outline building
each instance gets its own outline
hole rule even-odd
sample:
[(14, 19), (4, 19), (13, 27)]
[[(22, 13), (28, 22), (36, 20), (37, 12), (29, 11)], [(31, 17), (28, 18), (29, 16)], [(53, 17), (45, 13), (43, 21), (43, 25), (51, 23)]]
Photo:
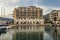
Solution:
[(43, 24), (44, 23), (43, 14), (43, 9), (39, 7), (31, 6), (27, 6), (29, 7), (22, 7), (14, 8), (13, 15), (14, 13), (14, 21), (15, 25), (16, 23), (21, 24)]
[(57, 24), (58, 22), (59, 24), (60, 18), (60, 10), (53, 10), (50, 15), (50, 20), (54, 22), (55, 20)]
[(51, 21), (53, 22), (51, 23), (55, 23), (56, 20), (56, 23), (60, 23), (60, 10), (53, 10), (52, 12), (44, 16), (44, 19)]

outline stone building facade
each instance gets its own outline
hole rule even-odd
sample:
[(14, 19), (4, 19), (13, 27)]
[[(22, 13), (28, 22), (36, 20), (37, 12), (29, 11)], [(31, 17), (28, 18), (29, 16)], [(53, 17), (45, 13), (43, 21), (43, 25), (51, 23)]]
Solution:
[(57, 24), (58, 23), (60, 22), (60, 10), (53, 10), (50, 15), (50, 20), (53, 21), (54, 24), (55, 20)]
[(59, 23), (60, 23), (60, 10), (52, 10), (52, 12), (44, 16), (44, 18), (50, 21), (52, 21), (52, 23), (56, 23), (54, 22)]
[(14, 8), (13, 15), (14, 13), (14, 21), (15, 25), (16, 23), (21, 24), (43, 24), (44, 23), (43, 14), (43, 9), (39, 7), (33, 6), (29, 6), (27, 7), (22, 7)]

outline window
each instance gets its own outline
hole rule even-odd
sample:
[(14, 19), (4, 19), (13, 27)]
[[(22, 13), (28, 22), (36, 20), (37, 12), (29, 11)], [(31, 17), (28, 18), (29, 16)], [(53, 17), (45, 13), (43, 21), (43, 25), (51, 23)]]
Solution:
[(35, 14), (34, 10), (33, 12), (32, 10), (32, 16), (36, 15)]
[(42, 14), (42, 10), (40, 10), (40, 16), (42, 16), (43, 12)]
[(22, 16), (22, 12), (20, 12), (20, 16)]
[(29, 11), (28, 16), (31, 16), (31, 13)]
[(24, 8), (24, 12), (26, 12), (26, 8)]
[(24, 12), (24, 16), (26, 16), (26, 12)]

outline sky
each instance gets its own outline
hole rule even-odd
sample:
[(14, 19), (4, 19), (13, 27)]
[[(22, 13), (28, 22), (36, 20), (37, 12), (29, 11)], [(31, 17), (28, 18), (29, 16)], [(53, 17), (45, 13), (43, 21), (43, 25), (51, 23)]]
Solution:
[(12, 18), (11, 14), (13, 14), (13, 9), (18, 7), (21, 6), (36, 6), (44, 9), (43, 10), (44, 15), (48, 14), (49, 13), (53, 10), (59, 10), (60, 8), (60, 0), (0, 0), (0, 17), (1, 15), (1, 9), (2, 7), (5, 8), (5, 14), (6, 16), (4, 17), (8, 17)]

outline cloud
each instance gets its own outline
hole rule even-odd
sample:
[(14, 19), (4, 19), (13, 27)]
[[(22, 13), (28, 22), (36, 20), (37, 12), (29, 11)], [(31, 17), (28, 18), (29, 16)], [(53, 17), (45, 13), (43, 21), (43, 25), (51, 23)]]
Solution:
[(20, 1), (21, 0), (0, 0), (1, 3), (7, 3), (11, 2), (12, 3), (16, 3)]
[(23, 5), (23, 3), (26, 4), (24, 3), (31, 4), (33, 5), (33, 3), (41, 3), (42, 0), (19, 0), (22, 2)]
[(50, 6), (41, 6), (39, 7), (43, 8), (44, 14), (45, 15), (49, 13), (51, 13), (52, 10), (60, 10), (60, 7), (56, 7)]
[[(23, 6), (26, 6), (27, 5), (27, 6), (33, 5), (33, 6), (36, 6), (41, 8), (43, 8), (43, 13), (44, 13), (44, 15), (45, 15), (51, 12), (53, 10), (55, 9), (55, 10), (59, 10), (60, 9), (60, 7), (53, 7), (53, 6), (49, 6), (48, 4), (46, 7), (45, 5), (42, 5), (41, 1), (42, 2), (42, 0), (0, 0), (0, 13), (1, 13), (1, 7), (4, 7), (5, 8), (5, 13), (6, 13), (6, 15), (8, 15), (9, 17), (11, 16), (9, 14), (13, 14), (13, 10), (16, 7), (24, 5)], [(40, 5), (41, 4), (41, 5)]]
[(43, 8), (43, 11), (44, 15), (49, 14), (47, 13), (51, 13), (52, 10), (60, 10), (60, 7), (56, 7), (50, 6), (40, 6), (38, 7)]
[[(32, 0), (32, 1), (39, 1), (39, 0)], [(24, 0), (24, 1), (30, 1), (30, 0)], [(41, 0), (40, 1), (41, 1)]]
[(18, 5), (18, 2), (20, 2), (20, 0), (0, 0), (0, 7), (2, 5), (6, 7), (12, 7)]
[(33, 0), (37, 2), (39, 1), (40, 2), (43, 0)]
[[(13, 8), (18, 6), (20, 6), (15, 4), (21, 0), (0, 0), (0, 17), (1, 15), (1, 9), (2, 7), (5, 8), (5, 15), (7, 15), (14, 13), (13, 12)], [(2, 11), (3, 11), (3, 10), (2, 9)], [(8, 16), (6, 16), (6, 17), (7, 17)]]
[(39, 5), (35, 3), (34, 2), (34, 6), (36, 6), (42, 8), (43, 8), (43, 12), (44, 14), (42, 15), (45, 15), (49, 13), (53, 10), (60, 10), (60, 7), (49, 6)]

